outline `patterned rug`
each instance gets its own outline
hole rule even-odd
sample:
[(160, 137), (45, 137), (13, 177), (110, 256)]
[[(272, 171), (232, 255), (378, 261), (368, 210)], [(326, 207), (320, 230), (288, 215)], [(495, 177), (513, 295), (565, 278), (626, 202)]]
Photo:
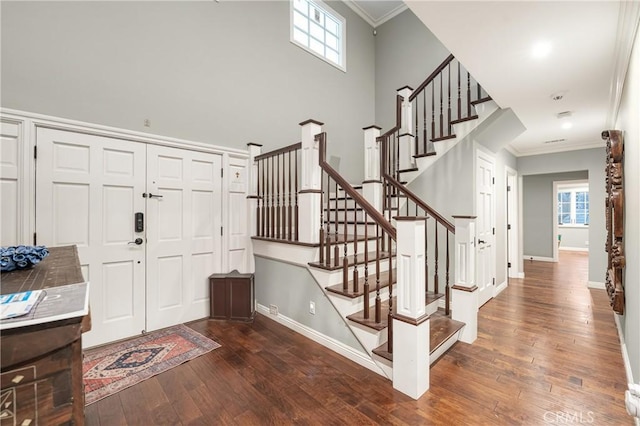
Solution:
[(197, 357), (221, 346), (184, 325), (178, 325), (115, 344), (84, 351), (83, 374), (86, 406), (90, 404)]

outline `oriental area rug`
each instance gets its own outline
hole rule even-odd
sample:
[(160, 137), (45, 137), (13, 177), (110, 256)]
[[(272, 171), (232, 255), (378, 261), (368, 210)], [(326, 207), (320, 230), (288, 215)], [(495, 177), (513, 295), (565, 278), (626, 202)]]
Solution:
[(197, 357), (218, 348), (219, 344), (183, 325), (180, 325), (149, 333), (136, 338), (98, 348), (88, 350), (84, 352), (83, 369), (83, 376), (85, 395), (85, 404), (88, 405)]

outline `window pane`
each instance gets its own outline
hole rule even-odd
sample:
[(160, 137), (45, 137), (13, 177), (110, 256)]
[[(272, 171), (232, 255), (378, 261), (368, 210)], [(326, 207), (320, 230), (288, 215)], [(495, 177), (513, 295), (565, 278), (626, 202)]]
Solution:
[(559, 195), (559, 201), (566, 202), (570, 202), (571, 198), (571, 193), (569, 192), (561, 192), (557, 195)]
[(339, 35), (339, 26), (338, 22), (334, 20), (327, 16), (325, 24), (325, 28), (330, 32), (337, 36)]
[(308, 31), (308, 19), (301, 14), (296, 11), (295, 13), (294, 11), (294, 26), (295, 26), (304, 31)]
[(310, 34), (320, 42), (324, 42), (324, 30), (318, 25), (311, 21), (310, 26)]
[(310, 18), (315, 22), (322, 26), (324, 26), (325, 18), (325, 16), (323, 12), (319, 9), (312, 5), (311, 4), (310, 10), (311, 8), (311, 14)]
[(296, 28), (294, 28), (294, 39), (295, 41), (300, 43), (303, 45), (308, 47), (309, 43), (309, 38), (307, 34), (303, 32)]
[(324, 56), (324, 45), (316, 40), (312, 38), (310, 38), (310, 42), (309, 46), (313, 51), (322, 56)]
[(330, 48), (336, 51), (336, 52), (339, 50), (338, 45), (338, 39), (334, 36), (331, 34), (327, 32), (326, 35), (325, 44)]
[(308, 2), (305, 0), (295, 0), (294, 3), (294, 8), (302, 13), (303, 15), (308, 16)]
[(563, 214), (561, 218), (561, 224), (570, 224), (571, 222), (570, 214), (566, 213), (567, 214)]
[(326, 58), (336, 63), (340, 63), (339, 56), (337, 52), (331, 49), (327, 48), (326, 51)]

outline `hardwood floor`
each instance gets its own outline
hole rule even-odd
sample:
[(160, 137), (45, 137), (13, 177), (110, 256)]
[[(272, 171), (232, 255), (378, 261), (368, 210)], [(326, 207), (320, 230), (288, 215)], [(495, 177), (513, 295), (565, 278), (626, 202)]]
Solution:
[(431, 368), (431, 389), (417, 402), (392, 389), (391, 382), (258, 314), (254, 324), (207, 321), (191, 323), (192, 328), (218, 341), (223, 347), (86, 407), (87, 425), (179, 425), (316, 424), (320, 425), (358, 424), (432, 424), (515, 425), (566, 424), (633, 425), (624, 408), (625, 374), (615, 323), (604, 290), (587, 289), (587, 253), (561, 252), (559, 264), (525, 261), (525, 280), (511, 280), (509, 287), (480, 310), (478, 339), (472, 346), (459, 342)]

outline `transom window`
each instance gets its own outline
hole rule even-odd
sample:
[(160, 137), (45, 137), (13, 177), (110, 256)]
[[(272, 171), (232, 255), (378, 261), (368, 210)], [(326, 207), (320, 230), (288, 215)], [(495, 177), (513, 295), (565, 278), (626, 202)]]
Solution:
[(587, 186), (582, 188), (566, 189), (559, 189), (557, 194), (558, 196), (558, 225), (589, 225), (589, 191)]
[(343, 17), (338, 14), (325, 4), (317, 0), (291, 0), (291, 42), (346, 72), (345, 48), (346, 44), (346, 23)]

